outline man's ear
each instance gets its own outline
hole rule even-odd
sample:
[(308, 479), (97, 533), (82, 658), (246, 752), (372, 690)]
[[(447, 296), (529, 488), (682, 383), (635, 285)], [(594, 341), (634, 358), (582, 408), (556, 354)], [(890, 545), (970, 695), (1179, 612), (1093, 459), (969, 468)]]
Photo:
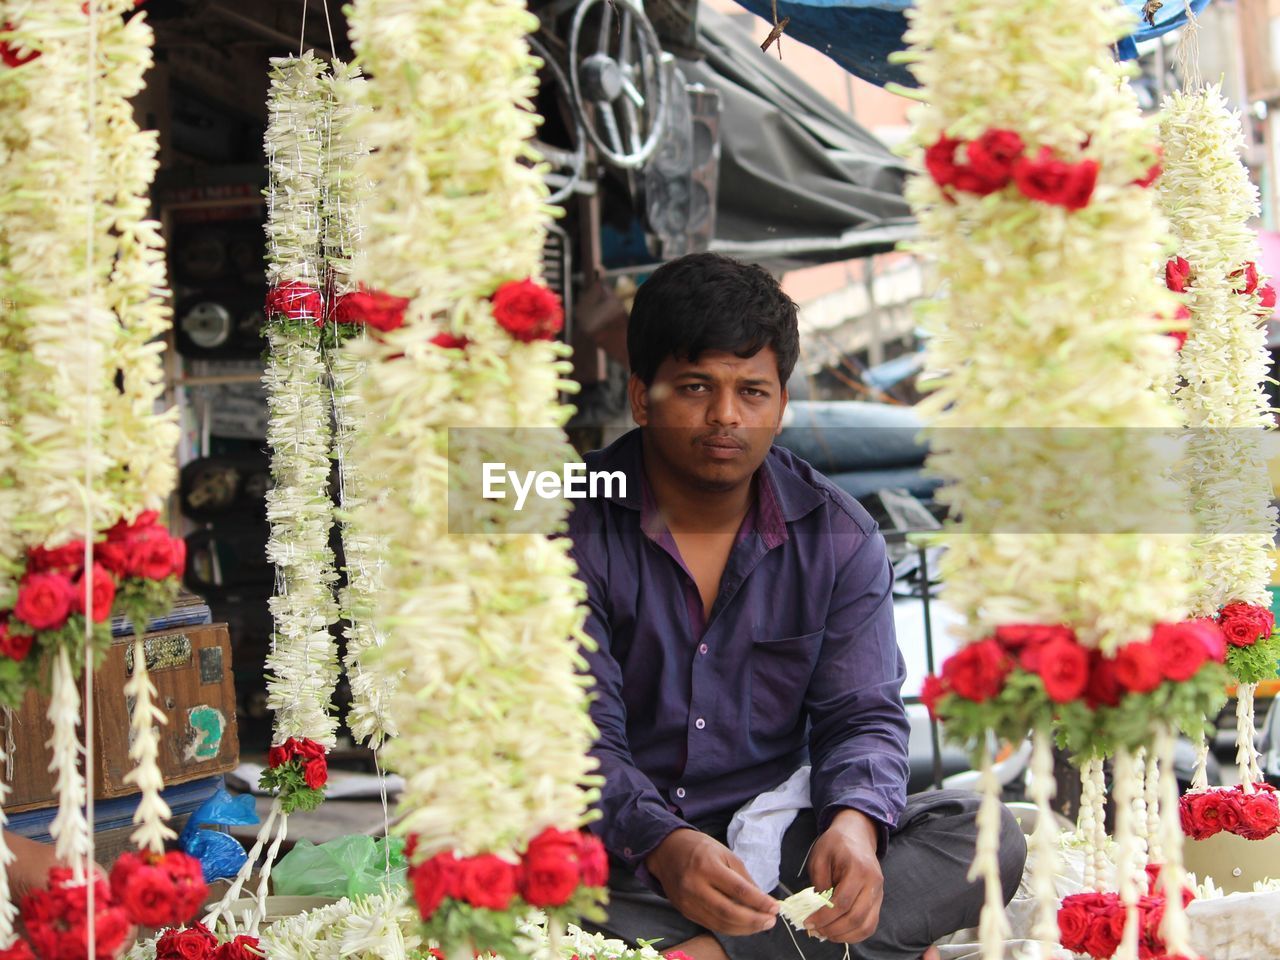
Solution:
[(647, 387), (638, 375), (632, 373), (628, 381), (628, 394), (633, 419), (637, 425), (642, 427), (647, 426), (649, 417), (649, 392)]

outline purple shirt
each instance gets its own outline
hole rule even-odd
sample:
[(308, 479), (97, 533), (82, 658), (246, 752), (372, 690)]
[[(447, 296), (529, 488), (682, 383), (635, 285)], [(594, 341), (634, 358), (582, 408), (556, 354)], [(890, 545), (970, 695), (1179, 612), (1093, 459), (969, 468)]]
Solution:
[(593, 825), (609, 852), (635, 869), (666, 836), (682, 826), (720, 832), (741, 805), (784, 782), (799, 766), (811, 761), (811, 799), (823, 830), (840, 808), (858, 809), (878, 824), (882, 845), (906, 802), (908, 724), (900, 693), (906, 670), (894, 634), (890, 564), (877, 526), (859, 504), (798, 457), (775, 445), (757, 474), (757, 496), (731, 551), (713, 608), (705, 624), (698, 590), (643, 482), (642, 432), (634, 429), (607, 448), (585, 456), (588, 471), (620, 471), (627, 476), (626, 496), (578, 500), (570, 520), (573, 554), (588, 592), (587, 630), (600, 647), (586, 656), (596, 683), (591, 713), (600, 735), (593, 751), (605, 780), (598, 806), (604, 816)]

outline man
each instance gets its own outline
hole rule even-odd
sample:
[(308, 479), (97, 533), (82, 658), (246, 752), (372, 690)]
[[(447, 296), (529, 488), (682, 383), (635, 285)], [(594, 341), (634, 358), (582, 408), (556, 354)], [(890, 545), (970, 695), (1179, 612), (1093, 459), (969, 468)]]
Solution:
[[(588, 590), (588, 631), (600, 648), (587, 656), (597, 686), (591, 712), (601, 735), (594, 749), (605, 779), (596, 828), (611, 856), (609, 916), (601, 931), (627, 941), (652, 940), (701, 960), (777, 960), (797, 950), (778, 915), (778, 899), (809, 886), (834, 890), (833, 906), (814, 913), (799, 941), (807, 960), (852, 956), (869, 960), (934, 958), (937, 939), (977, 923), (982, 890), (965, 879), (974, 849), (977, 795), (947, 791), (906, 797), (908, 724), (900, 692), (906, 669), (894, 635), (890, 568), (883, 539), (864, 509), (803, 461), (772, 445), (787, 403), (786, 383), (799, 354), (796, 307), (766, 271), (711, 254), (694, 254), (660, 267), (639, 289), (629, 323), (630, 401), (638, 429), (585, 458), (590, 471), (622, 471), (628, 483), (610, 497), (580, 501), (569, 523), (576, 561)], [(765, 891), (725, 842), (736, 810), (774, 790), (805, 807), (773, 842), (774, 863), (756, 867), (756, 874), (780, 879)], [(1027, 848), (1012, 816), (1004, 810), (1001, 859), (1006, 903), (1018, 886)]]

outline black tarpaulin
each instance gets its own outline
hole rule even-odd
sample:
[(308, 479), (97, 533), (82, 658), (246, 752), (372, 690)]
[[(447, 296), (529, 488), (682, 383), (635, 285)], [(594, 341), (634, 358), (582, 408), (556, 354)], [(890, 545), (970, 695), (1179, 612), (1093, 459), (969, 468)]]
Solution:
[(907, 168), (887, 147), (771, 55), (762, 52), (750, 33), (730, 18), (702, 4), (697, 13), (698, 46), (705, 59), (700, 62), (680, 61), (687, 79), (720, 91), (721, 153), (713, 250), (786, 268), (843, 260), (888, 251), (898, 242), (913, 235), (915, 224), (902, 192)]

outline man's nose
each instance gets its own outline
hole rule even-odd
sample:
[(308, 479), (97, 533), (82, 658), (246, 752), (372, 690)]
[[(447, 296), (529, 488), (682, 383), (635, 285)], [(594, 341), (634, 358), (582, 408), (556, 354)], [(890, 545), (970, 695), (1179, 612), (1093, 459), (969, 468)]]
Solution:
[(738, 401), (733, 391), (718, 391), (713, 397), (708, 407), (707, 416), (707, 422), (712, 425), (728, 427), (733, 427), (741, 425), (741, 418)]

